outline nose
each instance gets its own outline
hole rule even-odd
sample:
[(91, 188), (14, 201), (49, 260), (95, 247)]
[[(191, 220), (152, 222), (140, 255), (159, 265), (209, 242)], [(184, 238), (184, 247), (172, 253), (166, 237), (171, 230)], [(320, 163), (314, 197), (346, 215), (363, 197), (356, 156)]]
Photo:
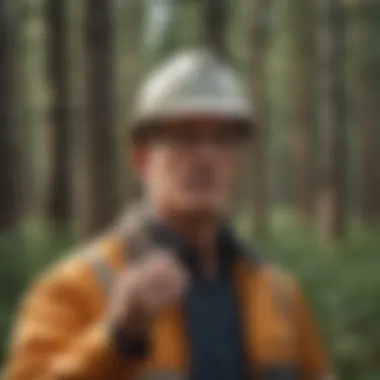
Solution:
[(198, 155), (198, 156), (207, 157), (214, 157), (219, 154), (220, 150), (218, 143), (211, 138), (201, 138), (203, 139), (199, 139), (199, 140), (194, 148), (194, 153)]

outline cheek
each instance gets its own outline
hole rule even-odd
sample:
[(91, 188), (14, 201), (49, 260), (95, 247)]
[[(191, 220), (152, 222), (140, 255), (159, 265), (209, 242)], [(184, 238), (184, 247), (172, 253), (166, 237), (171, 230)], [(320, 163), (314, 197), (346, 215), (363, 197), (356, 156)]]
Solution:
[(224, 158), (219, 161), (219, 172), (221, 177), (224, 181), (228, 182), (232, 182), (234, 178), (235, 178), (237, 174), (237, 170), (239, 169), (239, 165), (238, 160), (234, 159), (228, 159)]
[(180, 171), (179, 169), (181, 165), (177, 157), (175, 157), (171, 152), (164, 149), (158, 149), (153, 151), (150, 157), (149, 164), (147, 167), (147, 178), (149, 183), (157, 188), (163, 189), (163, 187), (168, 188), (174, 184), (178, 178)]

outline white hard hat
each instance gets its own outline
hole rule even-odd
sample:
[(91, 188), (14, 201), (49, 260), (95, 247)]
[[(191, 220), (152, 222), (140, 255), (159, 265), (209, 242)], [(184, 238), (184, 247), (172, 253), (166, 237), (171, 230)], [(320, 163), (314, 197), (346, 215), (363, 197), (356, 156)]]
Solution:
[(230, 67), (207, 50), (191, 50), (176, 55), (148, 76), (146, 80), (142, 85), (137, 97), (134, 112), (132, 132), (136, 132), (152, 121), (185, 115), (216, 115), (241, 122), (250, 123), (252, 118), (252, 112), (248, 98), (241, 86), (236, 75)]

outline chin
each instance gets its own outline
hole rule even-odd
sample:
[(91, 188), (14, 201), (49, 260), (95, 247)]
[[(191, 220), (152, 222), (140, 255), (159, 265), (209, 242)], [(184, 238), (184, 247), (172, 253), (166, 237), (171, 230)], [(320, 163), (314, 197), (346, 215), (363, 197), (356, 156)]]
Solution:
[(204, 197), (205, 198), (194, 197), (190, 197), (182, 200), (179, 205), (183, 212), (187, 212), (190, 214), (200, 216), (214, 216), (222, 214), (225, 208), (223, 205), (224, 203), (214, 198)]

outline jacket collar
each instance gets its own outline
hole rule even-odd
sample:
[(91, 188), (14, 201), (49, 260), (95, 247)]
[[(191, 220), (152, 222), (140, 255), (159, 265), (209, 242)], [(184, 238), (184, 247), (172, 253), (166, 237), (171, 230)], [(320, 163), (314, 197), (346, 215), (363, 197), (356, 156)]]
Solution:
[[(172, 252), (193, 271), (196, 272), (196, 255), (191, 245), (180, 236), (172, 231), (159, 220), (147, 202), (139, 202), (129, 208), (122, 218), (119, 227), (121, 229), (129, 256), (136, 257), (145, 254), (154, 249), (166, 249)], [(229, 269), (237, 255), (241, 255), (244, 250), (243, 246), (237, 237), (234, 230), (228, 221), (224, 220), (220, 225), (219, 231), (217, 235), (217, 243), (219, 248), (220, 260), (223, 269)]]
[[(194, 249), (189, 242), (171, 230), (156, 218), (153, 217), (147, 220), (146, 229), (149, 236), (157, 245), (163, 248), (166, 248), (175, 253), (175, 254), (193, 273), (197, 273), (197, 263), (196, 261), (197, 255)], [(228, 271), (240, 247), (232, 229), (227, 223), (222, 222), (216, 237), (217, 241), (217, 247), (221, 265), (220, 270), (224, 272)]]

